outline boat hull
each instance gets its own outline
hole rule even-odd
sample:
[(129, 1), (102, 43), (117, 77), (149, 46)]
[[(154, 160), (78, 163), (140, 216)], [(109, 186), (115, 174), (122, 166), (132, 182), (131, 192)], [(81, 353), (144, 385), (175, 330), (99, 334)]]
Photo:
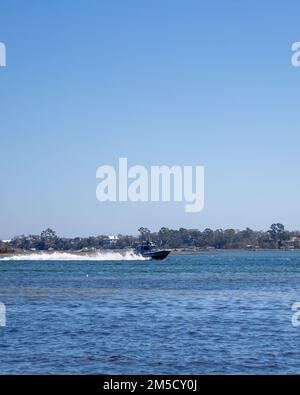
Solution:
[(152, 251), (144, 252), (143, 251), (142, 256), (146, 258), (150, 258), (156, 260), (162, 260), (166, 258), (169, 255), (170, 251), (168, 250), (161, 250), (159, 251)]

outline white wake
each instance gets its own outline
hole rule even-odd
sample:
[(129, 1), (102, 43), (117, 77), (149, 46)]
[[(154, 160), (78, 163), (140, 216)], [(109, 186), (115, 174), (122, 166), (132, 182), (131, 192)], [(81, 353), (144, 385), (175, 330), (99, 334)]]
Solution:
[(9, 256), (4, 257), (0, 259), (0, 261), (53, 261), (100, 261), (139, 260), (144, 260), (148, 259), (137, 254), (133, 251), (125, 251), (124, 253), (116, 252), (108, 252), (104, 251), (106, 252), (85, 253), (53, 252), (43, 252), (27, 253)]

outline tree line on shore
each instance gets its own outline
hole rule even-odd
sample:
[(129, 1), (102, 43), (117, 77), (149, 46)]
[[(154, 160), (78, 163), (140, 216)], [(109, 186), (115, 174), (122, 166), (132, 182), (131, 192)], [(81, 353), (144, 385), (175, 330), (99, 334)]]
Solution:
[(176, 249), (183, 248), (200, 248), (207, 249), (211, 248), (220, 249), (261, 249), (300, 248), (300, 231), (288, 231), (281, 223), (273, 223), (268, 231), (255, 231), (249, 228), (244, 230), (226, 229), (221, 229), (213, 230), (208, 228), (202, 231), (195, 229), (189, 229), (181, 228), (176, 230), (163, 227), (157, 232), (151, 232), (148, 228), (140, 227), (138, 236), (126, 235), (120, 235), (113, 237), (103, 235), (86, 237), (79, 237), (71, 238), (59, 237), (56, 232), (49, 228), (45, 230), (39, 235), (23, 235), (15, 237), (9, 242), (0, 242), (0, 252), (4, 253), (16, 250), (35, 250), (39, 251), (52, 250), (57, 250), (62, 251), (71, 250), (75, 251), (101, 249), (105, 248), (114, 249), (133, 248), (143, 241), (152, 241), (159, 247)]

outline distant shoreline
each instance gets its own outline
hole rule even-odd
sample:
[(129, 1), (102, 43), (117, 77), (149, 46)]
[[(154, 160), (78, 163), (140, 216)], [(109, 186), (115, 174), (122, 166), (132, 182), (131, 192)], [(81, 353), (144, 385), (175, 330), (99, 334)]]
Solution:
[(27, 253), (27, 251), (61, 251), (72, 253), (98, 251), (103, 249), (113, 251), (134, 248), (138, 247), (142, 242), (150, 242), (162, 249), (170, 249), (177, 252), (172, 254), (201, 254), (209, 251), (230, 250), (234, 251), (239, 250), (295, 250), (300, 249), (300, 230), (289, 231), (285, 229), (284, 225), (280, 223), (273, 223), (267, 231), (256, 231), (249, 228), (242, 230), (230, 229), (218, 229), (214, 230), (207, 228), (202, 231), (198, 229), (188, 229), (184, 228), (174, 229), (163, 227), (158, 232), (151, 232), (148, 228), (142, 227), (138, 228), (139, 235), (104, 235), (80, 237), (63, 237), (58, 235), (53, 229), (47, 228), (39, 234), (33, 234), (16, 236), (9, 240), (0, 240), (0, 253), (11, 253), (21, 251)]

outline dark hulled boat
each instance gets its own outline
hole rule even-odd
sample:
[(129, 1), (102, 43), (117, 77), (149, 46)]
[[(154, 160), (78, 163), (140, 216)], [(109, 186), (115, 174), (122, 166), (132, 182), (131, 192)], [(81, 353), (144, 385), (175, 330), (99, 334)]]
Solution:
[(146, 258), (150, 258), (156, 260), (162, 260), (166, 258), (169, 254), (172, 251), (168, 250), (161, 250), (156, 248), (155, 244), (154, 244), (150, 242), (146, 242), (142, 244), (138, 246), (137, 245), (136, 252)]

